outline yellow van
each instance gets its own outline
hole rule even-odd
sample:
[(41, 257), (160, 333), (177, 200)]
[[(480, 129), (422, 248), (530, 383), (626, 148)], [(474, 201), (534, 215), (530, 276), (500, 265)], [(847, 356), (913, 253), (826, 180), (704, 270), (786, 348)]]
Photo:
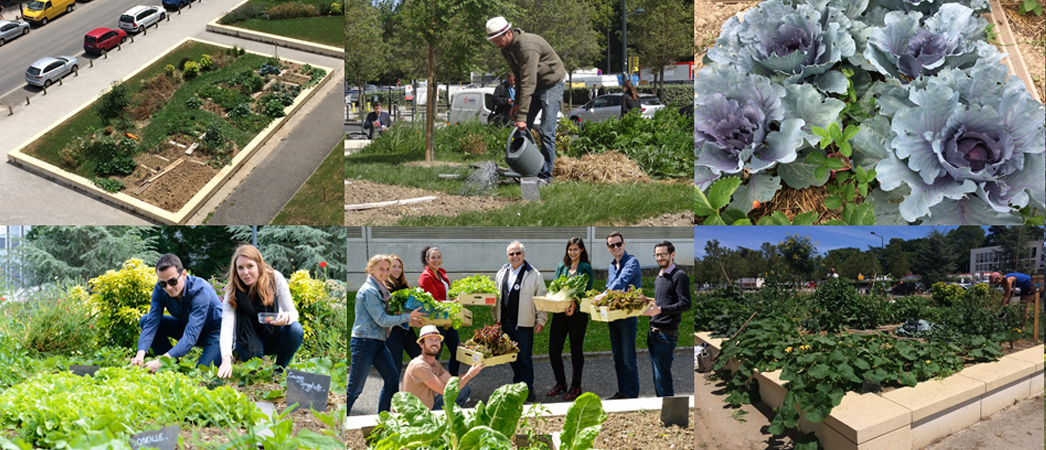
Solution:
[(29, 4), (22, 12), (22, 16), (24, 20), (42, 25), (46, 25), (48, 21), (53, 19), (64, 12), (72, 12), (75, 0), (32, 0)]

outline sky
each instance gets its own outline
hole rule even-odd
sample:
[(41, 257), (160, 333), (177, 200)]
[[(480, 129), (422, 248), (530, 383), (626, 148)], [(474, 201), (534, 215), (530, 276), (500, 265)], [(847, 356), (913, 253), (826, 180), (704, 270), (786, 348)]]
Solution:
[(796, 234), (808, 236), (814, 242), (819, 253), (824, 254), (830, 250), (849, 247), (854, 247), (864, 250), (871, 246), (878, 246), (882, 243), (879, 237), (869, 234), (873, 232), (884, 237), (885, 244), (893, 238), (899, 238), (907, 240), (925, 237), (934, 227), (944, 233), (957, 227), (955, 226), (772, 226), (696, 226), (695, 231), (695, 255), (698, 259), (704, 256), (704, 246), (708, 240), (717, 239), (721, 247), (731, 248), (744, 247), (758, 250), (763, 242), (777, 243), (785, 240), (788, 234)]

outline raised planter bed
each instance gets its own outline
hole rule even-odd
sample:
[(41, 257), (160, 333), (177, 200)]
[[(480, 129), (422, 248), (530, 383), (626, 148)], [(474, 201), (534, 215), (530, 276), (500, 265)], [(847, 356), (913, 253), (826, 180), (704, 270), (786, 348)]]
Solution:
[[(1004, 356), (998, 361), (974, 365), (944, 379), (924, 381), (913, 387), (904, 387), (880, 394), (860, 394), (850, 391), (822, 423), (812, 423), (801, 418), (799, 427), (802, 432), (815, 432), (825, 450), (918, 449), (982, 420), (1019, 400), (1041, 394), (1043, 390), (1043, 344), (1032, 348)], [(779, 371), (764, 373), (754, 372), (762, 402), (773, 408), (782, 407), (786, 392)], [(695, 333), (696, 342), (708, 344), (710, 353), (717, 354), (724, 339), (710, 338), (710, 333)], [(739, 362), (731, 361), (727, 367), (735, 371)]]
[(288, 48), (340, 59), (344, 57), (344, 48), (268, 33), (248, 29), (229, 25), (223, 25), (219, 23), (220, 19), (250, 1), (244, 0), (231, 8), (220, 17), (206, 24), (207, 31)]

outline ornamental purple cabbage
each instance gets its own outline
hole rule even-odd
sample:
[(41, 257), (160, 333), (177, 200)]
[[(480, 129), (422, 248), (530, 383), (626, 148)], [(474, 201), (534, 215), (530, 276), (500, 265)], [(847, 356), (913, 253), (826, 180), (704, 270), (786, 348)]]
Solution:
[(930, 75), (945, 67), (965, 69), (972, 66), (980, 57), (990, 55), (993, 49), (983, 39), (986, 20), (973, 15), (973, 10), (956, 2), (942, 5), (937, 13), (923, 20), (924, 15), (916, 11), (905, 13), (896, 11), (885, 14), (885, 26), (873, 28), (863, 54), (867, 61), (880, 73), (906, 82), (922, 75)]

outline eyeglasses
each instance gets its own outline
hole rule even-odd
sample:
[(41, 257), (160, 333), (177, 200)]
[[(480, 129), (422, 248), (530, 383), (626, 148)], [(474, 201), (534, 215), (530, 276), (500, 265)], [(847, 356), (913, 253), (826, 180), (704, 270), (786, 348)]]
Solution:
[(669, 256), (671, 254), (667, 253), (655, 253), (654, 256), (656, 258), (665, 258)]
[(523, 252), (509, 252), (508, 255), (510, 257), (518, 256), (519, 255), (523, 255)]
[(618, 241), (620, 242), (612, 243), (608, 243), (607, 246), (609, 248), (619, 248), (624, 245), (624, 242), (622, 241)]
[(172, 287), (176, 286), (178, 282), (178, 278), (180, 277), (180, 272), (179, 275), (172, 278), (166, 281), (162, 280), (158, 281), (157, 284), (160, 288), (164, 289), (168, 286)]

